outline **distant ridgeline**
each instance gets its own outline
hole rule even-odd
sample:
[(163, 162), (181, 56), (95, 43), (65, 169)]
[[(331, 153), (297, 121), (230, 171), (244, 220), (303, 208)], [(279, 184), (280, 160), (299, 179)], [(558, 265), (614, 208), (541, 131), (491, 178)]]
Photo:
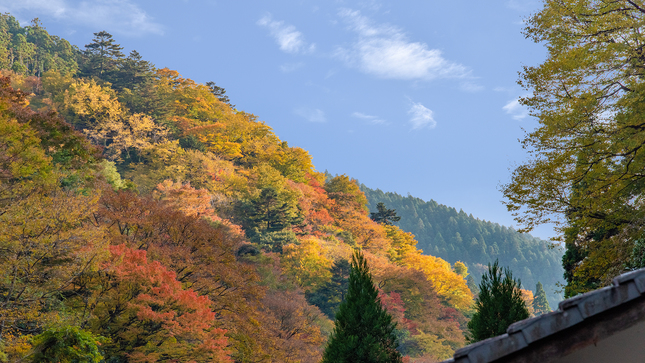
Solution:
[(370, 210), (375, 212), (377, 203), (383, 202), (388, 209), (395, 209), (401, 220), (395, 224), (405, 231), (413, 233), (419, 242), (417, 246), (428, 254), (445, 259), (452, 264), (458, 260), (465, 263), (478, 283), (488, 263), (499, 258), (500, 265), (510, 267), (515, 277), (520, 277), (523, 288), (533, 291), (538, 281), (543, 284), (551, 308), (555, 308), (562, 297), (558, 283), (563, 283), (562, 250), (550, 247), (549, 242), (498, 224), (481, 220), (454, 208), (439, 204), (432, 200), (426, 202), (419, 198), (410, 196), (404, 197), (396, 193), (385, 193), (379, 189), (373, 190), (361, 184), (361, 189), (367, 196)]

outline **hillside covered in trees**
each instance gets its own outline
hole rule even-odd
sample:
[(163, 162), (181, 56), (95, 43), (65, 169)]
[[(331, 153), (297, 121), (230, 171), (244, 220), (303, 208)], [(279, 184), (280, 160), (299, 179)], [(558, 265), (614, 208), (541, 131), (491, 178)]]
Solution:
[(469, 274), (464, 264), (421, 253), (412, 235), (395, 226), (370, 220), (366, 198), (356, 181), (345, 175), (328, 178), (313, 167), (309, 153), (280, 139), (258, 116), (236, 109), (216, 83), (199, 84), (176, 71), (154, 66), (132, 49), (127, 56), (109, 33), (100, 31), (81, 49), (47, 32), (38, 21), (22, 27), (10, 14), (0, 15), (0, 228), (0, 361), (38, 361), (145, 362), (168, 361), (221, 362), (319, 362), (337, 309), (347, 289), (348, 259), (354, 249), (362, 250), (378, 285), (380, 301), (397, 323), (398, 349), (411, 361), (444, 360), (465, 343), (465, 328), (474, 298), (465, 281)]
[(427, 202), (411, 196), (404, 197), (396, 193), (386, 193), (378, 189), (374, 190), (361, 185), (361, 189), (368, 199), (370, 209), (375, 211), (377, 203), (382, 202), (390, 209), (395, 209), (401, 220), (395, 224), (403, 230), (412, 233), (419, 242), (417, 247), (428, 254), (442, 258), (451, 263), (462, 260), (478, 282), (487, 265), (498, 259), (501, 266), (509, 266), (515, 276), (520, 278), (524, 289), (533, 290), (537, 283), (541, 282), (547, 295), (550, 306), (555, 307), (562, 298), (563, 270), (561, 249), (551, 247), (551, 243), (494, 223), (480, 220), (460, 210), (439, 204), (432, 200)]

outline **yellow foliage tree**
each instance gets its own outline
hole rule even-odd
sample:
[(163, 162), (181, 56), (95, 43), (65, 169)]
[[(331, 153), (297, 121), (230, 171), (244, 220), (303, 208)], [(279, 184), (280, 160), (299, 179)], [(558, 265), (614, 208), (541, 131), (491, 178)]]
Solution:
[(534, 299), (534, 296), (532, 291), (523, 289), (520, 289), (520, 290), (522, 294), (522, 299), (525, 303), (531, 317), (535, 316), (534, 311), (533, 303)]
[(314, 170), (310, 155), (305, 151), (299, 148), (290, 148), (286, 142), (282, 142), (274, 133), (272, 129), (263, 122), (257, 120), (257, 116), (243, 112), (235, 112), (229, 111), (219, 116), (216, 122), (188, 129), (187, 134), (195, 136), (205, 147), (209, 151), (233, 161), (237, 164), (248, 167), (252, 167), (265, 163), (270, 165), (286, 177), (297, 182), (306, 182), (308, 174), (313, 174)]
[(462, 262), (460, 261), (456, 261), (453, 265), (453, 271), (464, 278), (466, 278), (468, 275), (468, 269), (466, 265)]
[(62, 310), (50, 308), (63, 302), (59, 297), (70, 289), (74, 280), (84, 274), (95, 270), (107, 251), (107, 242), (102, 229), (92, 226), (90, 221), (96, 209), (100, 192), (89, 188), (83, 191), (63, 190), (59, 185), (63, 175), (52, 166), (50, 159), (39, 146), (40, 142), (35, 133), (28, 125), (22, 125), (5, 114), (0, 114), (0, 227), (0, 306), (0, 339), (12, 344), (20, 341), (19, 337), (41, 327), (57, 318)]
[(407, 259), (414, 255), (422, 253), (422, 251), (416, 248), (417, 241), (414, 239), (414, 235), (412, 233), (403, 231), (399, 227), (391, 225), (382, 225), (386, 232), (387, 237), (391, 242), (391, 246), (389, 250), (389, 257), (392, 262), (397, 264), (401, 264)]
[(65, 91), (64, 102), (64, 106), (66, 110), (66, 119), (71, 120), (74, 125), (82, 129), (89, 128), (93, 128), (100, 124), (112, 122), (119, 120), (124, 116), (125, 111), (110, 88), (102, 87), (93, 80), (88, 81), (78, 80), (69, 86), (69, 89)]
[(203, 153), (196, 150), (184, 150), (177, 140), (156, 144), (143, 150), (141, 155), (144, 162), (131, 164), (131, 169), (125, 175), (132, 180), (142, 192), (152, 191), (157, 185), (165, 180), (171, 180), (177, 182), (189, 182), (195, 188), (208, 190), (212, 194), (224, 197), (244, 194), (248, 189), (248, 181), (244, 171), (237, 168), (229, 161), (221, 158), (211, 153)]
[(330, 269), (332, 265), (333, 261), (325, 257), (324, 245), (315, 237), (307, 237), (300, 241), (300, 245), (290, 244), (284, 247), (281, 262), (285, 272), (295, 278), (296, 282), (307, 291), (314, 290), (331, 279), (331, 274)]
[(160, 112), (167, 114), (168, 122), (174, 123), (179, 129), (184, 130), (199, 126), (211, 124), (224, 117), (226, 113), (231, 113), (230, 107), (218, 100), (215, 95), (211, 93), (209, 88), (190, 79), (184, 78), (176, 71), (166, 68), (156, 70), (154, 82), (156, 92), (163, 101), (165, 109)]
[(450, 264), (443, 259), (427, 255), (416, 254), (410, 256), (405, 260), (405, 264), (423, 272), (432, 283), (438, 295), (442, 297), (452, 306), (461, 310), (466, 310), (471, 308), (473, 303), (473, 298), (464, 278), (453, 271)]

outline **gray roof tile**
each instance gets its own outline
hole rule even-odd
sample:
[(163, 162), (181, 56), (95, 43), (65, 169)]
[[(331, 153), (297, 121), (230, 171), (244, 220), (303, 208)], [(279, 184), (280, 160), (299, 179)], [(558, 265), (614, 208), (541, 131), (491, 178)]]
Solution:
[(645, 269), (640, 269), (619, 276), (613, 279), (612, 285), (565, 300), (560, 303), (558, 309), (552, 312), (517, 322), (509, 326), (505, 334), (469, 345), (456, 351), (453, 358), (441, 363), (487, 363), (520, 350), (537, 341), (580, 323), (586, 319), (639, 297), (645, 294)]

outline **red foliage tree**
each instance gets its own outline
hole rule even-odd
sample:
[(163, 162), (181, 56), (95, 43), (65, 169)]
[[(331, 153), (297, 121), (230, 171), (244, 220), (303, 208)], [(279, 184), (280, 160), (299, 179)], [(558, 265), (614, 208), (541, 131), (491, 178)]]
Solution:
[(181, 283), (176, 279), (177, 275), (157, 261), (148, 261), (146, 251), (129, 248), (124, 245), (110, 246), (111, 258), (104, 266), (105, 277), (101, 283), (93, 313), (92, 325), (93, 330), (104, 336), (112, 337), (112, 342), (106, 345), (106, 350), (113, 355), (127, 356), (130, 362), (156, 362), (162, 360), (200, 362), (231, 362), (227, 348), (228, 340), (225, 336), (226, 330), (217, 327), (216, 314), (210, 309), (211, 301), (205, 296), (199, 296), (195, 291), (183, 288)]
[(270, 355), (271, 347), (276, 345), (268, 327), (259, 322), (268, 320), (262, 309), (262, 301), (266, 288), (261, 285), (253, 264), (237, 260), (236, 251), (244, 242), (238, 230), (223, 223), (211, 222), (196, 215), (190, 216), (163, 201), (137, 195), (131, 192), (106, 190), (101, 201), (101, 208), (96, 217), (97, 223), (107, 229), (113, 245), (124, 244), (130, 248), (146, 250), (148, 258), (159, 262), (177, 275), (176, 279), (186, 288), (190, 288), (198, 294), (208, 296), (211, 302), (211, 309), (215, 314), (218, 328), (227, 329), (232, 349), (231, 357), (241, 361), (259, 361)]

